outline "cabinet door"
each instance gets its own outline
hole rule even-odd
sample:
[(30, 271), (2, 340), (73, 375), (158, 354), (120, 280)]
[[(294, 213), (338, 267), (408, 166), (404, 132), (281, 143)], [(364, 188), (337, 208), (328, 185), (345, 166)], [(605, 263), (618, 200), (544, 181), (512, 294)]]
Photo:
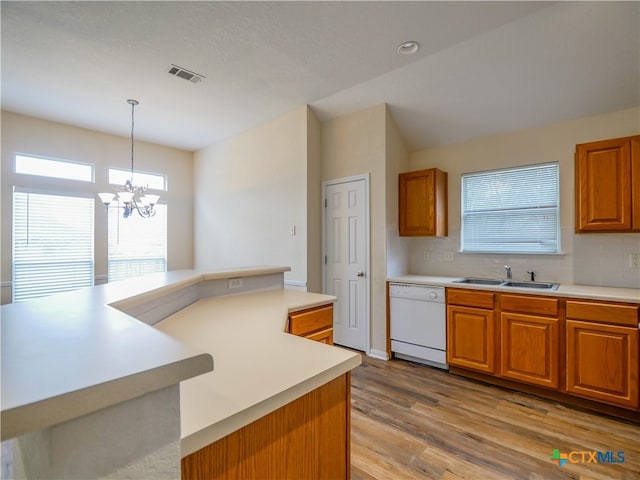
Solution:
[(567, 392), (599, 401), (629, 408), (639, 407), (638, 362), (638, 345), (639, 337), (637, 328), (619, 326), (571, 320), (567, 320)]
[(399, 230), (401, 236), (447, 236), (447, 173), (436, 169), (428, 169), (419, 171), (404, 173), (399, 175)]
[(456, 306), (449, 306), (447, 314), (447, 358), (450, 365), (467, 368), (487, 373), (495, 373), (495, 319), (493, 310)]
[(559, 327), (557, 319), (523, 314), (502, 312), (501, 317), (501, 375), (504, 377), (544, 387), (555, 389), (559, 388)]
[(576, 146), (575, 170), (576, 192), (576, 232), (605, 231), (630, 231), (632, 227), (632, 211), (631, 142), (630, 137), (589, 143)]

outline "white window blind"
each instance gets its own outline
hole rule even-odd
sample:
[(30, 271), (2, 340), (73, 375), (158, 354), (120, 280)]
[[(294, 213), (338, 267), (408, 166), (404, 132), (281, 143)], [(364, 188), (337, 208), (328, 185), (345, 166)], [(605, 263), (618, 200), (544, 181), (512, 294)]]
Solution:
[(39, 193), (31, 191), (14, 189), (13, 198), (13, 301), (15, 302), (94, 285), (94, 199), (81, 197)]
[(507, 253), (559, 253), (559, 184), (558, 163), (551, 163), (500, 170), (463, 174), (462, 180), (462, 252)]
[(157, 203), (155, 216), (148, 218), (142, 218), (135, 212), (126, 219), (122, 217), (122, 208), (109, 208), (108, 213), (108, 281), (120, 280), (141, 275), (158, 272), (165, 272), (167, 268), (167, 205)]

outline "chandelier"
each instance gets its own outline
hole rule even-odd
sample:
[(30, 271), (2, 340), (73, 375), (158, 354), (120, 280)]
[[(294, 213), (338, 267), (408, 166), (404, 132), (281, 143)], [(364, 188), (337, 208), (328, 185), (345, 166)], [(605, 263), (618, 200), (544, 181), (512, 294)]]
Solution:
[(118, 204), (115, 208), (123, 208), (123, 217), (127, 218), (132, 215), (134, 211), (144, 218), (148, 218), (154, 216), (156, 212), (154, 208), (159, 198), (159, 195), (151, 194), (146, 194), (147, 186), (137, 186), (133, 184), (134, 166), (134, 107), (140, 103), (134, 99), (128, 99), (127, 101), (131, 106), (131, 178), (126, 181), (124, 185), (120, 187), (117, 193), (99, 193), (98, 195), (106, 208), (110, 207), (112, 202), (117, 200)]

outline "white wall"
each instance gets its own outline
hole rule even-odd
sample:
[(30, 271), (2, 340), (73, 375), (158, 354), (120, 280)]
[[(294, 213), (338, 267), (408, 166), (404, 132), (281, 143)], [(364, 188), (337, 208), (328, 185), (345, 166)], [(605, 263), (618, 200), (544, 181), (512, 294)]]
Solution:
[[(307, 286), (307, 128), (308, 116), (307, 107), (303, 106), (270, 122), (196, 152), (194, 157), (195, 211), (195, 266), (201, 269), (213, 269), (252, 265), (283, 265), (292, 267), (285, 275), (285, 281)], [(290, 235), (290, 229), (295, 226), (295, 235)]]
[(409, 152), (402, 136), (389, 110), (387, 108), (385, 149), (386, 181), (386, 216), (387, 238), (387, 276), (401, 275), (409, 271), (410, 249), (410, 238), (399, 236), (399, 183), (398, 174), (409, 169)]
[[(436, 167), (448, 172), (449, 237), (440, 239), (416, 238), (411, 241), (411, 253), (410, 272), (418, 274), (503, 277), (505, 263), (513, 267), (514, 278), (525, 278), (527, 269), (537, 271), (539, 280), (603, 286), (640, 288), (640, 270), (629, 268), (629, 253), (640, 253), (640, 234), (575, 234), (574, 207), (575, 202), (574, 175), (574, 153), (576, 144), (605, 139), (640, 134), (640, 108), (626, 110), (481, 138), (458, 144), (414, 152), (410, 156), (410, 170)], [(443, 262), (443, 252), (458, 252), (460, 245), (460, 179), (462, 173), (547, 162), (560, 162), (560, 194), (561, 240), (563, 255), (497, 255), (456, 253), (454, 262)], [(424, 261), (424, 251), (430, 252), (430, 260)]]
[(321, 128), (319, 123), (310, 108), (307, 108), (307, 287), (308, 291), (320, 293), (323, 291), (322, 280), (322, 193), (321, 170)]
[(377, 352), (386, 352), (386, 260), (387, 250), (386, 227), (386, 194), (385, 137), (386, 105), (381, 105), (321, 123), (322, 180), (325, 181), (370, 173), (370, 282), (371, 290), (370, 294), (371, 334), (370, 343), (371, 349)]
[[(112, 190), (108, 184), (107, 171), (109, 167), (130, 169), (130, 138), (116, 136), (8, 112), (2, 110), (2, 161), (0, 189), (2, 203), (1, 216), (0, 254), (2, 290), (2, 303), (11, 302), (12, 257), (12, 185), (18, 185), (59, 191), (80, 192), (95, 197), (95, 193)], [(166, 201), (168, 205), (168, 270), (193, 268), (193, 231), (192, 182), (193, 156), (190, 152), (143, 142), (135, 141), (135, 169), (168, 175), (168, 192), (162, 196), (161, 202)], [(96, 167), (95, 184), (90, 184), (15, 174), (13, 166), (15, 153), (31, 154), (88, 163), (93, 163)], [(99, 277), (107, 274), (107, 218), (102, 204), (96, 199), (95, 214), (95, 274)]]

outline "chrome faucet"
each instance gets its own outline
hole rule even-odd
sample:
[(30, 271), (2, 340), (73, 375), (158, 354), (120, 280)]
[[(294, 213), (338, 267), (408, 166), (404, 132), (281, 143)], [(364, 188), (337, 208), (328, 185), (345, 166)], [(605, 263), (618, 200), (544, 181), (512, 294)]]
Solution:
[(504, 267), (506, 271), (506, 278), (509, 280), (513, 279), (512, 278), (512, 271), (511, 266), (507, 265), (504, 266)]

